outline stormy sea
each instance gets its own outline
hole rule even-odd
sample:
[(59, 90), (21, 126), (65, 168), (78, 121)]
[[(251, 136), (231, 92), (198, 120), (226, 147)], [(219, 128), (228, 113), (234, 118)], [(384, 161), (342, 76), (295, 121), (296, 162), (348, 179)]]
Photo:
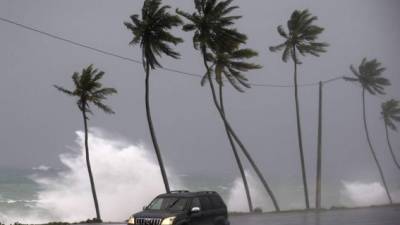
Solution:
[[(0, 223), (10, 224), (15, 222), (26, 223), (45, 223), (51, 221), (61, 221), (78, 222), (93, 217), (94, 213), (93, 202), (88, 179), (83, 144), (83, 133), (77, 130), (75, 147), (68, 148), (65, 153), (59, 156), (62, 167), (58, 168), (52, 168), (44, 164), (30, 169), (0, 168)], [(153, 152), (147, 150), (142, 146), (108, 138), (98, 132), (90, 132), (90, 139), (91, 155), (91, 159), (102, 217), (106, 221), (124, 221), (133, 213), (139, 210), (156, 196), (164, 191), (158, 165), (154, 159)], [(167, 166), (167, 171), (174, 190), (210, 190), (217, 191), (222, 196), (231, 212), (247, 211), (246, 199), (241, 180), (236, 174), (231, 176), (223, 171), (218, 171), (214, 174), (187, 174), (177, 173)], [(377, 205), (386, 203), (384, 188), (377, 182), (369, 183), (342, 181), (339, 186), (326, 187), (324, 195), (324, 202), (329, 202), (323, 207), (342, 206), (347, 207)], [(287, 210), (303, 208), (302, 189), (286, 180), (285, 184), (275, 190), (282, 208)], [(259, 207), (264, 211), (273, 211), (273, 206), (263, 188), (252, 173), (247, 172), (250, 189), (255, 207)], [(396, 201), (400, 201), (398, 191), (395, 193)]]

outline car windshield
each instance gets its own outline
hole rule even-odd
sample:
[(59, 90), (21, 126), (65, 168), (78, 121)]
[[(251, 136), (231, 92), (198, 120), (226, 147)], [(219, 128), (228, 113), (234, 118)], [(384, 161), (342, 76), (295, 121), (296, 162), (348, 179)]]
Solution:
[(151, 202), (147, 208), (147, 209), (152, 210), (167, 210), (178, 211), (182, 211), (185, 209), (187, 202), (187, 198), (167, 197), (158, 197)]

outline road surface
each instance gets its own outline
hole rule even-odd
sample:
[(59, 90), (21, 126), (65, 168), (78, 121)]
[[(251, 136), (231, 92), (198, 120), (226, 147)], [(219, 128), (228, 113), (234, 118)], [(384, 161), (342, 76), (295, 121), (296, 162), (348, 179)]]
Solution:
[(394, 207), (364, 208), (340, 210), (333, 210), (318, 212), (297, 212), (270, 214), (247, 215), (237, 216), (230, 216), (231, 225), (309, 225), (400, 225), (400, 206), (396, 206)]
[[(323, 211), (318, 213), (313, 211), (272, 213), (257, 214), (235, 215), (230, 216), (229, 219), (232, 225), (400, 225), (400, 205), (393, 206), (391, 206), (368, 208), (348, 209), (329, 210)], [(106, 223), (106, 225), (121, 225), (121, 223)], [(104, 225), (103, 223), (98, 225)]]

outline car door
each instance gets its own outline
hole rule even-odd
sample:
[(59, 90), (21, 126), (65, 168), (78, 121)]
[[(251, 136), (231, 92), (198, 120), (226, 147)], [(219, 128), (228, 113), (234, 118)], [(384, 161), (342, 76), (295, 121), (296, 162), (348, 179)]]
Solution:
[(204, 220), (204, 225), (213, 225), (213, 212), (214, 212), (210, 199), (206, 196), (200, 196), (200, 202), (202, 207), (201, 211), (202, 213), (203, 218), (204, 216), (203, 222)]
[[(203, 208), (200, 201), (200, 198), (196, 197), (192, 199), (189, 210), (190, 221), (190, 225), (207, 225), (206, 216), (205, 218)], [(200, 211), (195, 213), (191, 212), (191, 209), (195, 207), (199, 207), (200, 209)]]
[(210, 195), (209, 198), (211, 201), (213, 210), (211, 216), (212, 214), (212, 218), (213, 224), (225, 224), (227, 219), (227, 212), (225, 204), (223, 202), (219, 196), (215, 195)]

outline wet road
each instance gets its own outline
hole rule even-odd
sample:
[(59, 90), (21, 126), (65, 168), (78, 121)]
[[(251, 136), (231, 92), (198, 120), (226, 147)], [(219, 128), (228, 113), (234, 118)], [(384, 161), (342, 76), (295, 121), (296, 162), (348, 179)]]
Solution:
[[(232, 225), (400, 225), (400, 205), (388, 207), (366, 208), (339, 210), (333, 210), (318, 212), (295, 212), (273, 213), (246, 215), (234, 215), (229, 218)], [(106, 224), (109, 225), (118, 225), (116, 224)]]
[(242, 224), (251, 225), (400, 225), (400, 205), (395, 207), (365, 208), (346, 210), (334, 210), (319, 212), (294, 212), (290, 213), (268, 214), (233, 216), (230, 217), (231, 225), (244, 225)]

